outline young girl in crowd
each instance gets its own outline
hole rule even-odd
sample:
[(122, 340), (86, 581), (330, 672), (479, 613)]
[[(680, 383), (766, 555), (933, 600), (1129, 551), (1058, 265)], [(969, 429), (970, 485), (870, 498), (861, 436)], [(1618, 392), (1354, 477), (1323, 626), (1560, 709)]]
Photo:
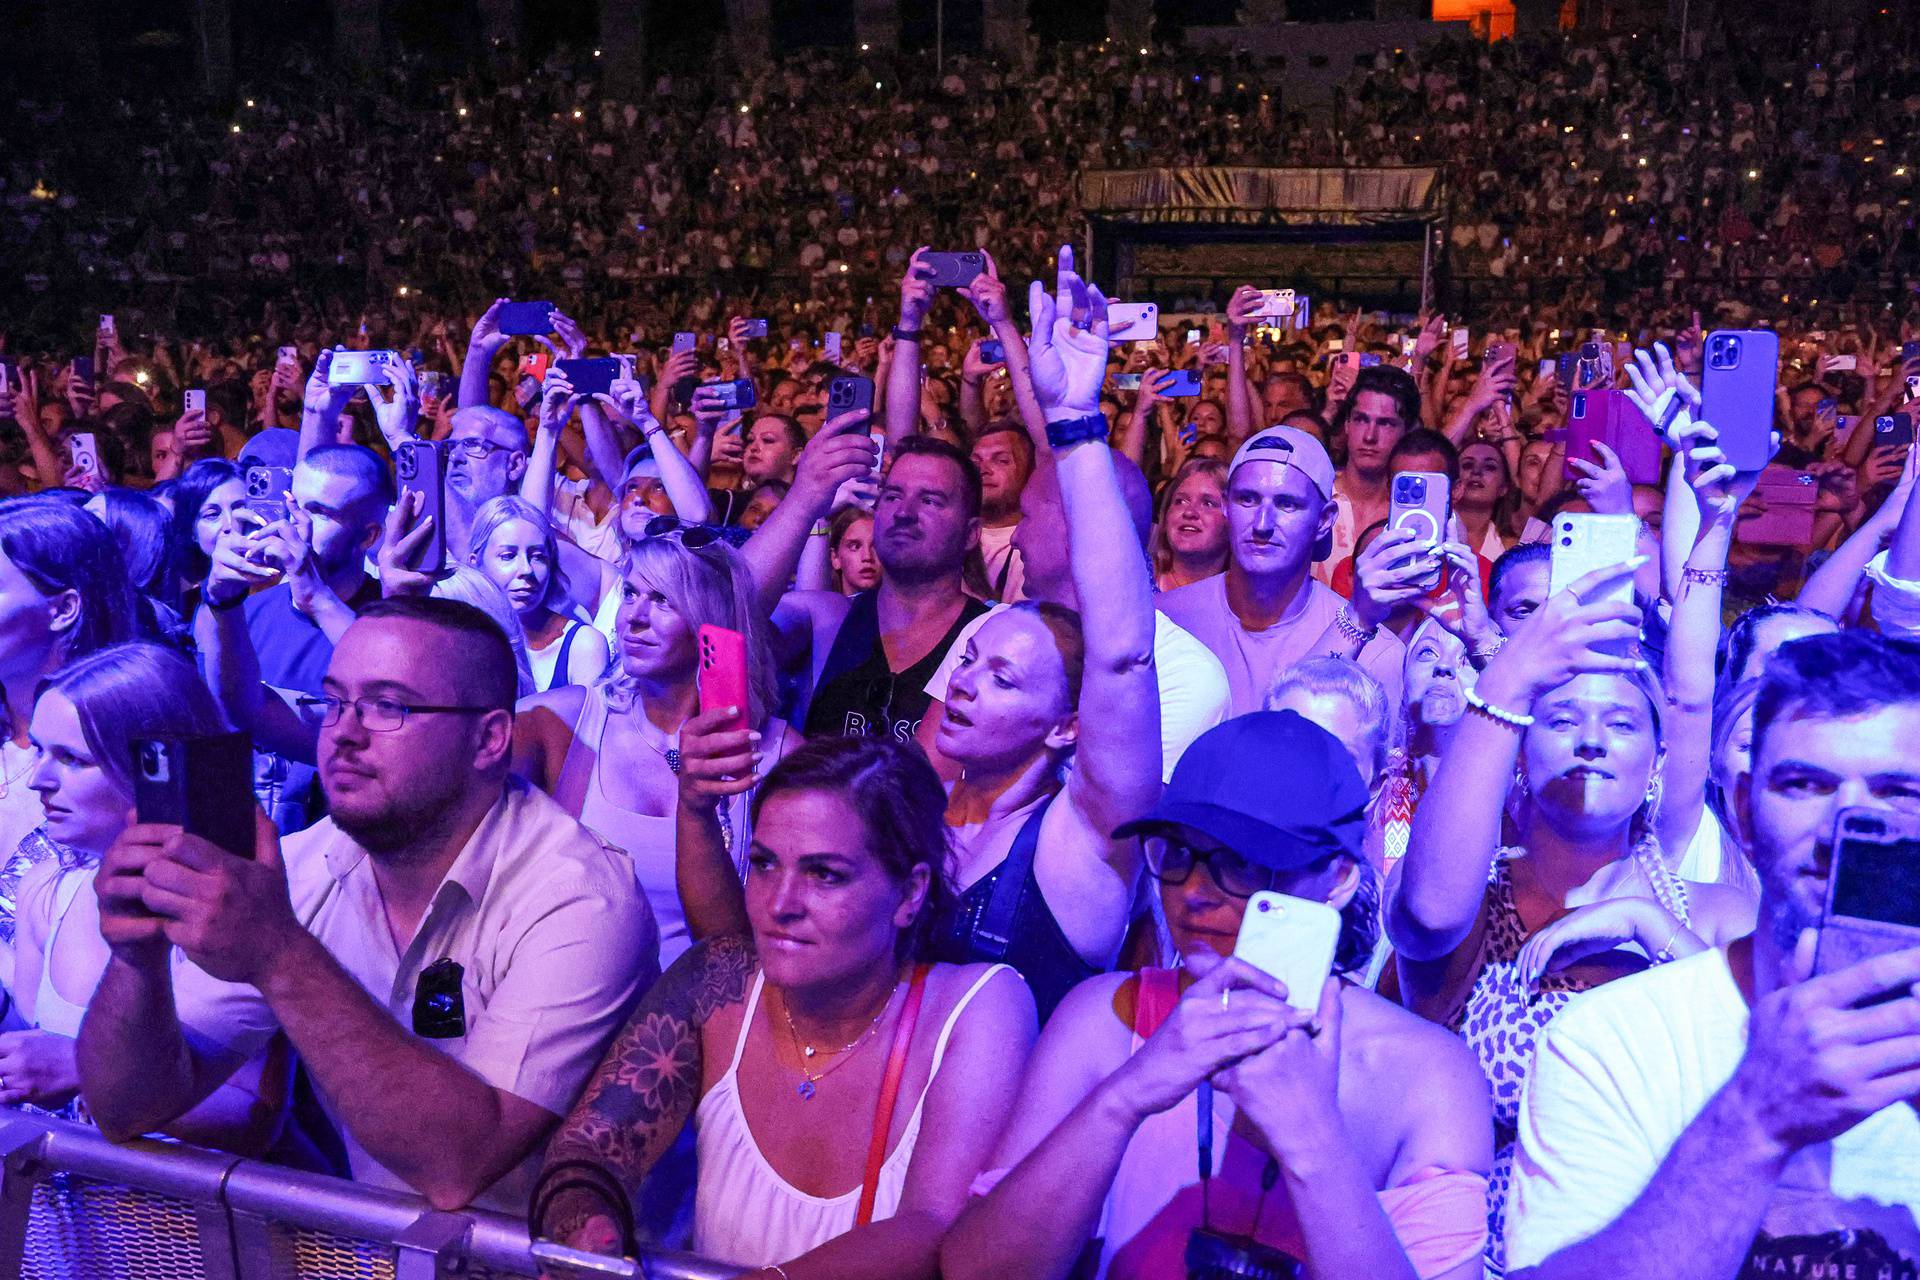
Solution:
[[(991, 1151), (1035, 1034), (1032, 996), (1006, 966), (928, 964), (934, 922), (951, 906), (950, 854), (941, 783), (917, 750), (878, 738), (837, 738), (806, 745), (775, 766), (759, 786), (742, 908), (745, 931), (712, 937), (688, 951), (644, 998), (585, 1095), (555, 1136), (531, 1208), (531, 1232), (589, 1250), (633, 1252), (629, 1197), (689, 1122), (696, 1130), (700, 1165), (693, 1248), (763, 1280), (896, 1280), (934, 1276), (941, 1238)], [(691, 767), (680, 779), (682, 803), (708, 809), (738, 787)], [(747, 747), (744, 732), (725, 745)]]
[(1226, 465), (1216, 458), (1193, 458), (1183, 464), (1164, 493), (1154, 531), (1152, 552), (1158, 588), (1165, 592), (1225, 571), (1228, 555), (1225, 507)]

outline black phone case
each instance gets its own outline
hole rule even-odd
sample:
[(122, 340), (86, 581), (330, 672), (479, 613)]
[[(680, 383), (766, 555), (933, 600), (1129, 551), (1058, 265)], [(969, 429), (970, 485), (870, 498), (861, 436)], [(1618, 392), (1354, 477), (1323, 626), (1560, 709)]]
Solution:
[(922, 265), (932, 273), (926, 279), (937, 287), (961, 287), (969, 284), (985, 270), (984, 254), (978, 251), (960, 252), (931, 252), (922, 257)]
[(546, 335), (554, 330), (548, 315), (555, 309), (551, 302), (543, 301), (511, 302), (501, 307), (496, 319), (499, 332), (506, 335), (519, 336)]
[(174, 824), (236, 856), (253, 858), (255, 843), (252, 749), (247, 734), (236, 732), (195, 737), (164, 737), (133, 740), (134, 766), (133, 789), (138, 822)]
[(577, 395), (589, 397), (594, 395), (610, 393), (612, 384), (620, 374), (620, 361), (612, 357), (592, 358), (564, 358), (555, 362), (555, 368), (567, 378)]
[(446, 447), (442, 442), (414, 440), (402, 443), (395, 452), (396, 473), (401, 494), (418, 491), (423, 497), (418, 519), (432, 517), (433, 523), (427, 542), (410, 564), (412, 568), (436, 576), (445, 571), (447, 560), (445, 494)]
[(827, 415), (831, 417), (858, 411), (871, 413), (876, 389), (872, 380), (863, 376), (850, 375), (833, 378), (829, 384)]

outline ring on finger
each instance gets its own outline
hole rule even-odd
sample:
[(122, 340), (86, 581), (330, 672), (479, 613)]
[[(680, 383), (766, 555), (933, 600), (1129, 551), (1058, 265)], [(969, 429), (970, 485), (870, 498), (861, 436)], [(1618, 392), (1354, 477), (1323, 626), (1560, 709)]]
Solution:
[(1230, 1004), (1231, 988), (1222, 989), (1221, 996), (1221, 1007), (1223, 1011), (1230, 1011)]
[(1309, 1038), (1318, 1039), (1324, 1029), (1320, 1019), (1316, 1016), (1307, 1023), (1304, 1029)]

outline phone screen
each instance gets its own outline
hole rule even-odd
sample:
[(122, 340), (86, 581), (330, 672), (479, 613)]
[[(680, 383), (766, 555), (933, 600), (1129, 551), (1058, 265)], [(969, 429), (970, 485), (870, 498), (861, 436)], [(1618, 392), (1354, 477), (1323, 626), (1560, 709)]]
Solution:
[(1844, 838), (1835, 852), (1833, 893), (1830, 914), (1908, 926), (1920, 926), (1920, 838), (1909, 837), (1885, 841)]

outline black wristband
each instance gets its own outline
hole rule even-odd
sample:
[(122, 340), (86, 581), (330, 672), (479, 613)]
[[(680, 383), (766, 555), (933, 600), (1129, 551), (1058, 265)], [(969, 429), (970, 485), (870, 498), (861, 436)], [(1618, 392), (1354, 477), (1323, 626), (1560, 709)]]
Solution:
[(922, 330), (917, 330), (908, 331), (894, 325), (891, 329), (891, 336), (898, 342), (908, 342), (917, 343), (921, 340)]
[(249, 593), (243, 589), (231, 599), (226, 601), (216, 601), (209, 598), (204, 600), (209, 609), (218, 612), (226, 612), (241, 606), (248, 599)]
[(1086, 416), (1064, 419), (1048, 423), (1046, 428), (1049, 444), (1056, 450), (1092, 440), (1106, 441), (1109, 435), (1110, 429), (1105, 416), (1097, 412)]

